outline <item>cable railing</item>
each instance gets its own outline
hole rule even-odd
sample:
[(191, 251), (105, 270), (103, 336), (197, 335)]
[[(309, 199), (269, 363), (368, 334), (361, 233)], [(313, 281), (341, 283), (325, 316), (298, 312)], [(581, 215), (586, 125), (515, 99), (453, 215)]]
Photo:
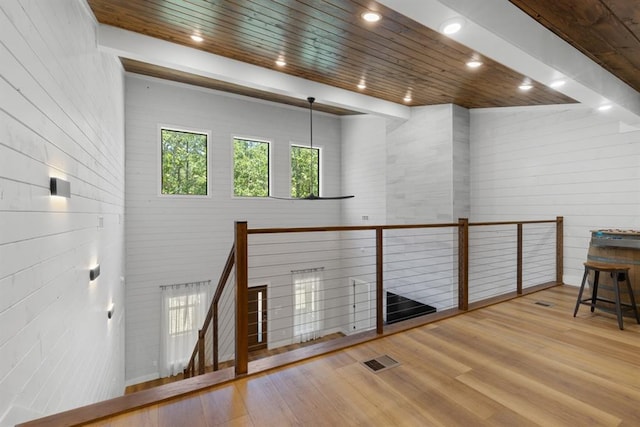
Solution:
[(412, 325), (428, 322), (435, 315), (456, 314), (473, 306), (551, 286), (561, 283), (562, 259), (562, 216), (554, 220), (476, 223), (461, 218), (457, 223), (405, 225), (250, 229), (245, 221), (235, 224), (235, 243), (220, 280), (212, 308), (185, 373), (186, 377), (228, 366), (234, 366), (236, 375), (247, 374), (249, 361), (262, 356), (277, 354), (311, 344), (365, 333), (382, 335), (391, 326), (413, 318)]
[[(228, 326), (230, 324), (229, 319), (233, 319), (235, 308), (234, 291), (236, 281), (234, 268), (235, 260), (235, 246), (232, 247), (224, 267), (202, 327), (198, 332), (198, 339), (190, 358), (183, 372), (183, 379), (203, 374), (208, 370), (218, 370), (221, 351), (225, 360), (230, 360), (234, 357), (232, 351), (234, 344), (229, 342), (229, 337), (233, 337), (233, 332)], [(220, 331), (220, 325), (227, 326)], [(222, 342), (220, 336), (225, 337)]]

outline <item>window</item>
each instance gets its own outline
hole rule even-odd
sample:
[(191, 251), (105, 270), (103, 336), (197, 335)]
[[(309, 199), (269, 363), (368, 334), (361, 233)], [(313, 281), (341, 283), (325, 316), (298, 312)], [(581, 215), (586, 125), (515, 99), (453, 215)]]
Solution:
[(301, 198), (306, 197), (312, 194), (319, 197), (320, 179), (319, 173), (320, 167), (320, 150), (316, 148), (297, 146), (291, 146), (291, 197), (296, 198)]
[(239, 138), (234, 138), (233, 142), (234, 158), (234, 196), (243, 197), (267, 197), (270, 195), (269, 186), (269, 155), (270, 143), (263, 141), (250, 140)]
[(174, 375), (181, 373), (188, 362), (198, 337), (198, 331), (203, 325), (210, 302), (210, 281), (203, 281), (186, 284), (162, 286), (161, 329), (161, 353), (159, 369), (162, 377)]
[(322, 273), (321, 269), (314, 269), (295, 272), (292, 275), (294, 290), (294, 336), (298, 341), (302, 342), (316, 339), (322, 336), (323, 301), (322, 300)]
[(205, 133), (161, 128), (161, 195), (208, 195), (208, 135)]
[(195, 294), (185, 295), (170, 297), (168, 303), (169, 307), (169, 311), (168, 315), (169, 319), (169, 335), (174, 336), (191, 332), (200, 326), (195, 323), (196, 316), (195, 312), (200, 306), (203, 295), (197, 293)]

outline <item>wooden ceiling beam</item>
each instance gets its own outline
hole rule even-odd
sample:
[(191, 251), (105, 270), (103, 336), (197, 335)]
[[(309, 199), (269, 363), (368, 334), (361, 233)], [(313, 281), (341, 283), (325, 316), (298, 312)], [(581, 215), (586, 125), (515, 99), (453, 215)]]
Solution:
[(604, 69), (557, 36), (546, 29), (510, 3), (494, 2), (479, 2), (475, 0), (423, 0), (417, 3), (405, 0), (380, 0), (383, 4), (406, 16), (412, 16), (414, 20), (430, 28), (437, 28), (447, 19), (453, 16), (463, 16), (467, 20), (463, 31), (450, 36), (455, 40), (494, 60), (543, 84), (549, 85), (558, 78), (563, 78), (566, 82), (558, 91), (594, 109), (604, 104), (610, 104), (614, 107), (607, 113), (630, 125), (640, 127), (640, 94), (615, 76)]
[(101, 48), (118, 56), (196, 75), (225, 81), (234, 84), (301, 99), (311, 95), (315, 96), (318, 102), (341, 108), (393, 118), (409, 119), (410, 109), (405, 106), (297, 77), (194, 49), (106, 25), (100, 25), (98, 29), (98, 42)]

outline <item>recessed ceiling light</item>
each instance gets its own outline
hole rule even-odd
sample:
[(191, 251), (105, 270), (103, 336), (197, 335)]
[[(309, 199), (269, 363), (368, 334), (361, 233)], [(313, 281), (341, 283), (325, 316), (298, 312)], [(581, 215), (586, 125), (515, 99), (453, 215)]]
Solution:
[(533, 88), (533, 85), (529, 82), (523, 82), (519, 87), (519, 89), (523, 91), (527, 91)]
[(612, 107), (613, 106), (609, 104), (605, 104), (598, 107), (599, 112), (600, 111), (606, 111), (611, 109)]
[(286, 60), (285, 62), (284, 57), (280, 56), (275, 62), (277, 66), (282, 67), (284, 67), (286, 64)]
[(477, 68), (484, 64), (481, 61), (477, 60), (472, 60), (470, 61), (469, 61), (465, 64), (470, 68)]
[(370, 22), (372, 23), (377, 22), (381, 19), (381, 15), (379, 13), (372, 11), (366, 11), (368, 12), (364, 12), (361, 16), (365, 21)]
[(198, 42), (198, 43), (203, 41), (204, 39), (200, 35), (194, 34), (190, 36), (193, 41)]
[(364, 80), (361, 80), (357, 86), (358, 89), (362, 90), (366, 89), (366, 84)]
[(440, 26), (440, 30), (443, 34), (447, 35), (451, 35), (456, 33), (460, 31), (463, 27), (465, 22), (463, 18), (459, 17), (455, 17), (446, 21)]
[(403, 99), (404, 102), (407, 103), (411, 102), (412, 100), (412, 98), (410, 94), (407, 94)]
[(551, 81), (550, 86), (552, 88), (558, 88), (562, 86), (566, 83), (564, 80), (556, 80), (552, 82)]

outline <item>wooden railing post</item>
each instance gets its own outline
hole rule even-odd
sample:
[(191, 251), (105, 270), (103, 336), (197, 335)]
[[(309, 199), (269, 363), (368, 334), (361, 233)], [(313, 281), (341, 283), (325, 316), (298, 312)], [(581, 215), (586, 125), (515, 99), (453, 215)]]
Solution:
[(522, 296), (523, 285), (522, 281), (523, 273), (523, 224), (518, 222), (517, 227), (517, 294)]
[(376, 227), (376, 330), (377, 334), (382, 334), (384, 329), (383, 308), (383, 235), (383, 231), (382, 227)]
[(468, 310), (468, 262), (469, 240), (469, 223), (468, 218), (459, 218), (458, 225), (458, 308), (461, 310)]
[(214, 301), (213, 305), (212, 322), (212, 345), (213, 349), (212, 350), (213, 370), (216, 371), (219, 369), (219, 358), (218, 351), (219, 353), (218, 342), (218, 320), (219, 322), (218, 315), (218, 302)]
[(563, 284), (563, 217), (559, 215), (556, 219), (556, 284)]
[(201, 375), (205, 373), (205, 335), (202, 329), (198, 331), (198, 375)]
[(236, 376), (247, 374), (248, 370), (248, 264), (248, 250), (247, 221), (243, 222), (235, 221), (235, 252), (236, 274), (236, 308), (235, 349), (235, 372)]

